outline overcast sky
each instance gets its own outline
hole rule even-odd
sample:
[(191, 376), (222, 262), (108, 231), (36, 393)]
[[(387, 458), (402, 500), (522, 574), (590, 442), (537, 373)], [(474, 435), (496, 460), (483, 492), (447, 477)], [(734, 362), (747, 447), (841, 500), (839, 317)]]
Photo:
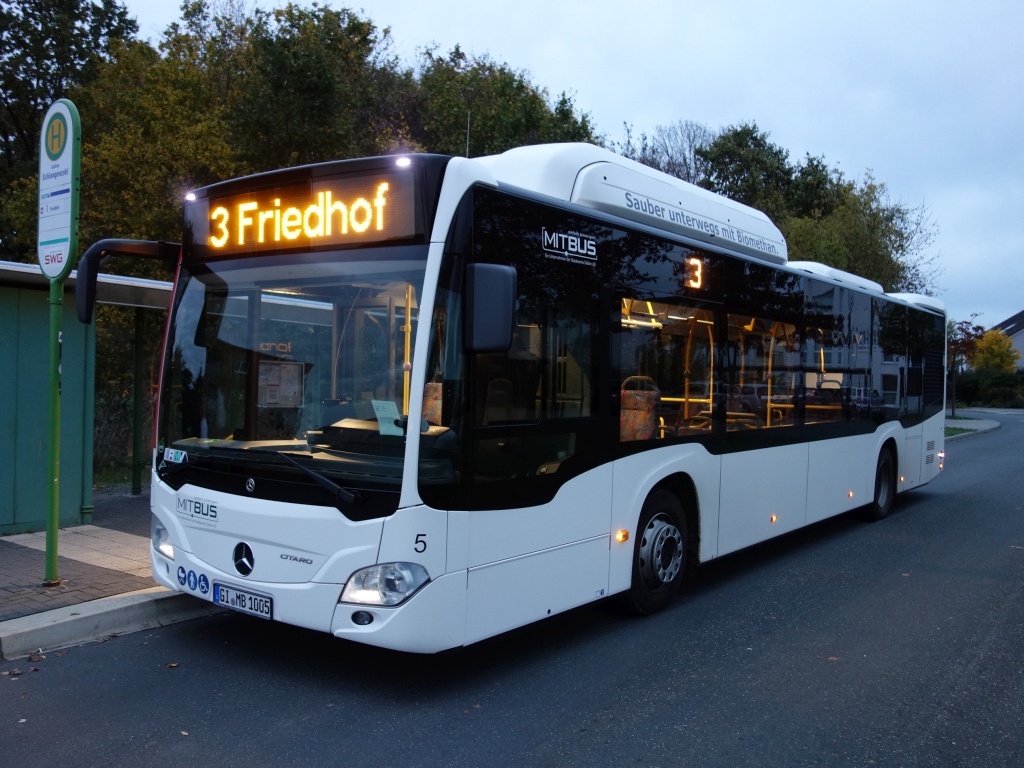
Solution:
[[(937, 281), (952, 318), (981, 312), (978, 322), (989, 327), (1024, 309), (1024, 148), (1024, 2), (863, 0), (848, 3), (679, 0), (638, 2), (527, 0), (444, 0), (370, 0), (356, 4), (381, 27), (391, 27), (397, 54), (410, 63), (424, 46), (435, 44), (445, 52), (458, 42), (467, 52), (488, 54), (530, 74), (533, 81), (555, 93), (569, 90), (607, 138), (621, 141), (624, 120), (638, 132), (686, 118), (715, 128), (752, 119), (796, 159), (810, 152), (858, 178), (869, 168), (894, 197), (914, 206), (925, 204), (940, 229), (932, 250), (944, 272)], [(179, 15), (173, 3), (126, 0), (144, 36), (156, 41), (161, 31)]]

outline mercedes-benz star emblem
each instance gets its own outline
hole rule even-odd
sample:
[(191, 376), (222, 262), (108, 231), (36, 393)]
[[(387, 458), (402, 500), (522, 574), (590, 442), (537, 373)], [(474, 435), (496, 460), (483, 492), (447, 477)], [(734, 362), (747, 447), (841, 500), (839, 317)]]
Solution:
[(254, 491), (255, 486), (255, 482), (253, 478), (248, 478), (245, 484), (246, 490), (250, 493)]
[(243, 542), (239, 542), (233, 550), (233, 561), (236, 571), (243, 576), (248, 576), (252, 571), (254, 567), (254, 555), (249, 545)]

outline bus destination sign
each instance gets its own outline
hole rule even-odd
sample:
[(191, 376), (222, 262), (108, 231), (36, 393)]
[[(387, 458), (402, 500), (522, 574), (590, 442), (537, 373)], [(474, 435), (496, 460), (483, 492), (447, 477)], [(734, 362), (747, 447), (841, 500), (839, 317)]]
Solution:
[(294, 250), (329, 245), (355, 245), (410, 237), (416, 234), (413, 180), (409, 175), (374, 174), (369, 176), (332, 178), (263, 189), (209, 200), (205, 243), (209, 257), (257, 253), (264, 251)]

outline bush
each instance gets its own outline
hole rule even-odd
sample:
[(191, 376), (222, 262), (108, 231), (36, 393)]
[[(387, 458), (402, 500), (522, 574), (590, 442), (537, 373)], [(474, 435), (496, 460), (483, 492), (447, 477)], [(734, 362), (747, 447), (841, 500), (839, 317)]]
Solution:
[[(132, 458), (132, 431), (133, 403), (131, 395), (110, 400), (97, 398), (95, 405), (94, 426), (94, 465), (97, 472), (109, 468), (130, 466)], [(149, 456), (152, 440), (152, 407), (147, 403), (143, 413), (143, 449), (144, 457)]]
[(1016, 374), (988, 368), (963, 372), (957, 380), (956, 393), (958, 402), (979, 407), (1006, 407), (1019, 408), (1024, 407), (1024, 384)]

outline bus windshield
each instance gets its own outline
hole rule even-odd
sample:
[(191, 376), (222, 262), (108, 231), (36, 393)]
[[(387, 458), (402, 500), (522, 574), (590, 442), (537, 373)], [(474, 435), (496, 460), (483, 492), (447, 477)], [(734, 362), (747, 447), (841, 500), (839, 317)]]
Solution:
[(301, 458), (303, 465), (342, 484), (362, 483), (374, 487), (400, 485), (413, 345), (424, 276), (426, 245), (295, 255), (264, 256), (181, 267), (167, 345), (160, 418), (158, 470), (167, 478), (186, 461), (198, 470), (205, 457), (229, 456), (233, 462), (280, 452)]

